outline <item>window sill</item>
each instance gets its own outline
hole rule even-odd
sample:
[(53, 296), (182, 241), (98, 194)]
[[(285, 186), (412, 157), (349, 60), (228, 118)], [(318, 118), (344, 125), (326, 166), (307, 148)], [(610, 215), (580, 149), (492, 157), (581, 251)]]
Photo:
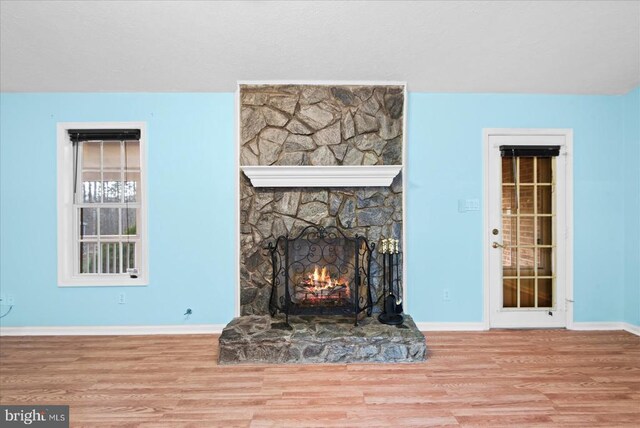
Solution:
[(75, 276), (68, 278), (62, 278), (58, 280), (58, 287), (117, 287), (130, 286), (134, 287), (139, 286), (148, 286), (148, 279), (145, 277), (131, 278), (125, 275), (126, 276), (121, 276), (108, 278), (102, 277), (95, 277)]

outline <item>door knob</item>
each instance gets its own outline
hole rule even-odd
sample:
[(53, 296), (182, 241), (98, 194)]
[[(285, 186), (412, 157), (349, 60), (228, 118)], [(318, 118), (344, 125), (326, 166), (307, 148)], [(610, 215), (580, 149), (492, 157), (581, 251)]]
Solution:
[(504, 246), (503, 245), (499, 243), (494, 241), (492, 244), (492, 247), (495, 248), (504, 248)]

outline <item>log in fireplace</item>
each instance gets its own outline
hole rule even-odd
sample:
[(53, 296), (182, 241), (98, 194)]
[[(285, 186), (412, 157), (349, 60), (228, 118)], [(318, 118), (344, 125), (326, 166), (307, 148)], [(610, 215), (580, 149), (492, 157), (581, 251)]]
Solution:
[(365, 237), (357, 235), (350, 237), (335, 226), (325, 227), (313, 225), (305, 227), (296, 237), (281, 236), (266, 246), (270, 254), (272, 266), (272, 288), (269, 303), (269, 309), (272, 317), (279, 313), (284, 314), (287, 325), (289, 315), (354, 315), (354, 325), (358, 326), (358, 317), (363, 313), (370, 317), (374, 303), (372, 293), (370, 263), (375, 243), (369, 244)]

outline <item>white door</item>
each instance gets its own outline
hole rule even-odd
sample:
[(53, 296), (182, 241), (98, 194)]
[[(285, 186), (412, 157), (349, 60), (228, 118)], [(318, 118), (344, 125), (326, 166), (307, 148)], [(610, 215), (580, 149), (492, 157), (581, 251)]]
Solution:
[(485, 248), (485, 282), (485, 311), (491, 328), (528, 328), (565, 327), (567, 323), (568, 290), (571, 286), (568, 268), (571, 258), (569, 215), (572, 211), (570, 189), (572, 132), (568, 130), (485, 130), (485, 183), (486, 187), (484, 244)]

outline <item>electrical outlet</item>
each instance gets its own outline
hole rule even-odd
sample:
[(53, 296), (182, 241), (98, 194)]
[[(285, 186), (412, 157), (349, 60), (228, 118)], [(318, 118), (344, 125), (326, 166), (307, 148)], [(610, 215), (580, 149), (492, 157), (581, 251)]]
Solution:
[(124, 292), (120, 292), (118, 296), (118, 304), (125, 304), (126, 302), (126, 294)]
[(450, 294), (449, 289), (443, 289), (443, 301), (450, 301)]

